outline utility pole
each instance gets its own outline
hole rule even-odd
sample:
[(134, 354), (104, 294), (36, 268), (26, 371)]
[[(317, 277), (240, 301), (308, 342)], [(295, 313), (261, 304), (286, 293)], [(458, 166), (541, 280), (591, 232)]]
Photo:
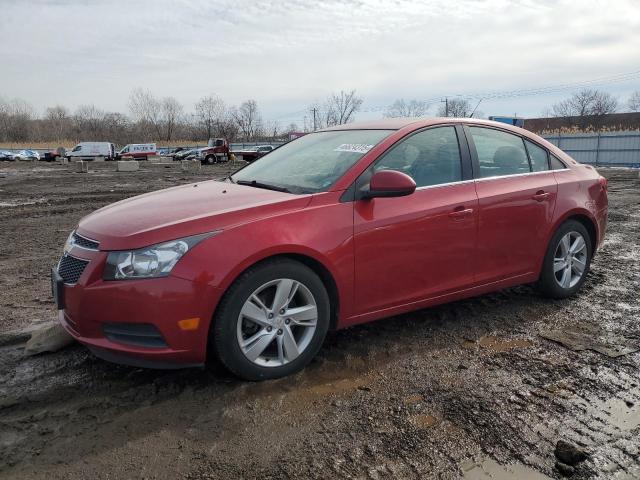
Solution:
[(312, 108), (313, 118), (313, 131), (315, 131), (317, 130), (316, 123), (316, 116), (317, 108), (313, 107), (315, 108)]
[(449, 111), (448, 106), (448, 97), (445, 97), (445, 99), (440, 101), (442, 102), (440, 103), (445, 103), (445, 117), (446, 117), (450, 116), (448, 115)]

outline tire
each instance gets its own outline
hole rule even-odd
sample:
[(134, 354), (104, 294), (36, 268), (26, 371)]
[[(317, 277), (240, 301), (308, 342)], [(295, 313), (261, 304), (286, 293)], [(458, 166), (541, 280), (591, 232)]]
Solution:
[[(251, 381), (280, 378), (302, 370), (318, 352), (328, 331), (330, 320), (330, 303), (328, 294), (320, 278), (307, 266), (289, 259), (277, 259), (258, 264), (245, 272), (234, 282), (223, 298), (214, 317), (210, 333), (210, 345), (227, 369), (240, 378)], [(285, 309), (278, 310), (276, 298), (286, 299), (290, 292), (296, 292), (284, 303)], [(248, 312), (264, 323), (257, 323), (246, 316), (243, 312)], [(315, 323), (309, 318), (316, 314)]]
[[(583, 224), (575, 220), (568, 220), (560, 226), (551, 239), (546, 252), (538, 285), (540, 292), (547, 297), (559, 299), (568, 297), (576, 293), (582, 286), (589, 270), (593, 252), (593, 241)], [(585, 247), (578, 249), (580, 242), (577, 240), (581, 236)], [(567, 252), (567, 240), (570, 244)], [(574, 245), (575, 240), (579, 244)]]
[(212, 165), (216, 163), (216, 159), (214, 155), (210, 155), (205, 158), (205, 163), (209, 165)]

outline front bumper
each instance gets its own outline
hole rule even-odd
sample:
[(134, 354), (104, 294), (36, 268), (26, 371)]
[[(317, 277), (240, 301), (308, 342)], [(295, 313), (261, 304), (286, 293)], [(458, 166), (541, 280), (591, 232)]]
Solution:
[[(213, 313), (221, 295), (218, 289), (207, 284), (170, 276), (161, 278), (119, 281), (103, 281), (102, 276), (107, 252), (78, 250), (70, 253), (78, 258), (90, 261), (75, 285), (63, 285), (64, 309), (59, 311), (59, 322), (76, 339), (90, 348), (97, 356), (113, 362), (144, 367), (171, 368), (201, 365), (206, 361), (209, 327)], [(140, 326), (140, 324), (153, 326), (163, 339), (162, 345), (142, 346), (135, 342), (114, 340), (104, 331), (111, 326)], [(181, 329), (178, 324), (179, 320), (200, 318), (197, 328), (190, 330)]]

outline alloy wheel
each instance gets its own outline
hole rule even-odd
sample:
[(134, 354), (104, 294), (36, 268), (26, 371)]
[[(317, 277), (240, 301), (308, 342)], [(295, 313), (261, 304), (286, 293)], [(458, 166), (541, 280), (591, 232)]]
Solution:
[(310, 290), (299, 281), (284, 278), (270, 281), (256, 289), (244, 303), (237, 320), (237, 340), (241, 350), (247, 359), (253, 363), (265, 367), (278, 367), (293, 361), (302, 354), (310, 344), (316, 330), (318, 319), (318, 311), (316, 301)]
[(558, 244), (555, 252), (553, 266), (555, 279), (559, 286), (565, 289), (571, 288), (579, 282), (585, 273), (587, 261), (587, 246), (584, 238), (582, 234), (575, 231), (571, 231), (564, 235)]

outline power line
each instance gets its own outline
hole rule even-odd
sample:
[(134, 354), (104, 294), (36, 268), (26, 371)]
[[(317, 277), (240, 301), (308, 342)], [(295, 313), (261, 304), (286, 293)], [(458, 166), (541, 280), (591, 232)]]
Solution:
[[(434, 104), (442, 102), (445, 103), (445, 110), (448, 110), (448, 99), (452, 97), (457, 98), (483, 101), (530, 96), (547, 95), (580, 88), (594, 87), (626, 82), (640, 78), (640, 70), (636, 70), (631, 72), (621, 73), (575, 82), (510, 90), (478, 92), (474, 92), (465, 94), (454, 94), (440, 95), (425, 99), (421, 101), (430, 107)], [(389, 108), (389, 105), (371, 105), (359, 110), (359, 113), (372, 113), (381, 112)], [(275, 117), (274, 120), (286, 118), (288, 119), (295, 118), (299, 121), (301, 114), (309, 112), (309, 109), (303, 109)], [(314, 115), (314, 124), (317, 113), (317, 108), (312, 108), (311, 111)]]

